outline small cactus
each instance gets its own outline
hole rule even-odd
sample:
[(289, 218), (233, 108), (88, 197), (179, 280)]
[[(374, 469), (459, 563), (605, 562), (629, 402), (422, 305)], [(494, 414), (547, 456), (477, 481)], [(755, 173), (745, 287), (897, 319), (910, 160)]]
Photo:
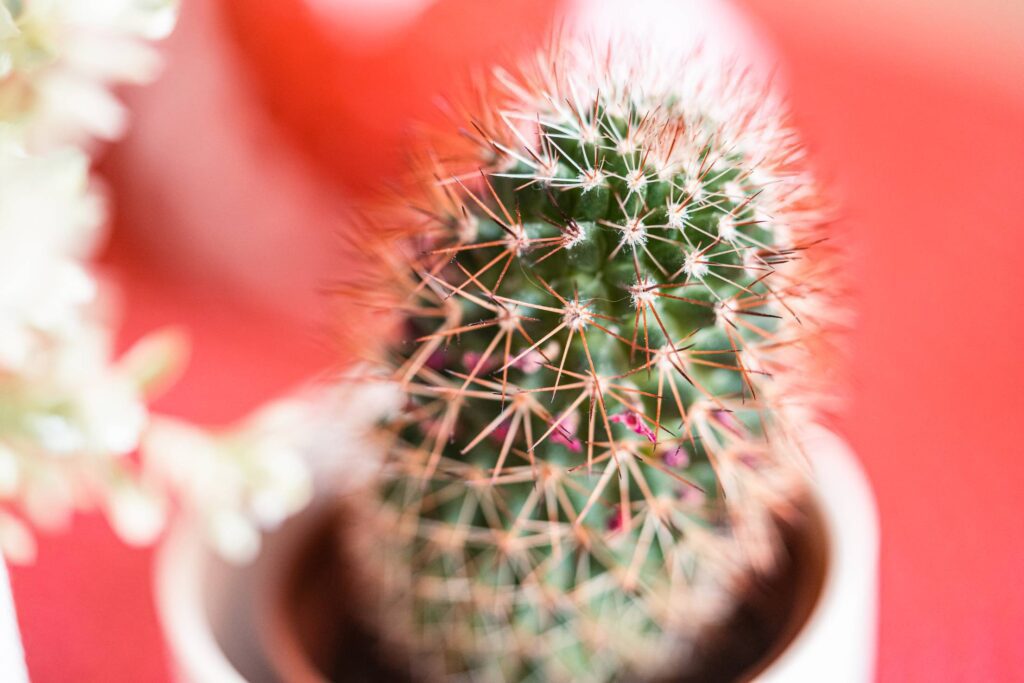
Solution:
[(395, 377), (408, 396), (406, 409), (386, 426), (394, 436), (378, 493), (384, 505), (370, 516), (363, 555), (385, 598), (383, 634), (406, 647), (417, 669), (438, 677), (469, 675), (472, 680), (601, 681), (652, 676), (683, 660), (701, 628), (727, 615), (737, 579), (751, 571), (770, 571), (776, 551), (774, 518), (791, 513), (803, 479), (784, 417), (795, 400), (783, 379), (816, 323), (799, 317), (816, 290), (801, 279), (801, 262), (823, 219), (798, 146), (769, 92), (727, 70), (700, 76), (692, 61), (675, 70), (645, 60), (640, 49), (600, 50), (566, 41), (513, 73), (499, 69), (479, 91), (475, 110), (456, 113), (459, 142), (440, 141), (429, 149), (410, 203), (374, 223), (378, 241), (369, 257), (388, 266), (386, 279), (359, 289), (362, 300), (403, 313), (403, 340), (391, 348)]

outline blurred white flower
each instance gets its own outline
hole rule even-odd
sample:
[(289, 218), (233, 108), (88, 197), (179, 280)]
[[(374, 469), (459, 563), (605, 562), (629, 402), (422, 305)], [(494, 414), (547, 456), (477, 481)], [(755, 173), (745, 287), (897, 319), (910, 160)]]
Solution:
[(141, 449), (146, 475), (170, 488), (187, 517), (205, 533), (207, 542), (225, 559), (239, 563), (250, 561), (259, 552), (262, 532), (272, 531), (311, 502), (314, 492), (314, 478), (334, 495), (365, 482), (380, 466), (377, 423), (401, 408), (401, 393), (391, 384), (370, 376), (358, 377), (353, 373), (268, 403), (239, 424), (226, 429), (206, 430), (176, 419), (155, 417), (145, 435)]
[(128, 544), (140, 546), (152, 543), (163, 529), (166, 516), (166, 502), (162, 494), (156, 491), (128, 481), (114, 487), (107, 501), (107, 513), (113, 527), (120, 538)]
[(206, 524), (207, 538), (211, 544), (222, 557), (230, 562), (241, 564), (247, 563), (255, 559), (259, 552), (261, 545), (261, 538), (259, 529), (242, 512), (235, 510), (216, 510), (211, 512)]
[[(259, 550), (261, 532), (275, 528), (288, 517), (305, 507), (312, 495), (312, 480), (297, 443), (304, 437), (303, 416), (294, 413), (285, 405), (273, 405), (268, 409), (258, 412), (238, 426), (217, 432), (207, 431), (179, 420), (157, 417), (145, 434), (142, 450), (147, 473), (171, 488), (187, 515), (196, 520), (213, 547), (228, 560), (242, 562), (251, 560)], [(281, 419), (281, 412), (288, 412), (293, 419)]]
[(99, 286), (87, 263), (101, 236), (105, 207), (90, 177), (90, 157), (79, 147), (94, 137), (112, 139), (122, 132), (125, 111), (109, 89), (119, 83), (142, 83), (156, 75), (157, 55), (144, 41), (164, 37), (173, 25), (177, 11), (174, 0), (0, 0), (0, 552), (13, 562), (32, 560), (36, 546), (25, 520), (45, 530), (63, 527), (78, 508), (105, 508), (115, 530), (129, 543), (151, 542), (162, 526), (166, 507), (153, 488), (139, 483), (137, 468), (126, 456), (136, 449), (148, 419), (144, 395), (179, 364), (183, 349), (179, 335), (162, 333), (145, 339), (119, 363), (113, 360), (110, 331), (97, 303)]
[(176, 0), (0, 0), (0, 121), (14, 122), (23, 129), (26, 140), (33, 149), (70, 143), (83, 144), (90, 138), (113, 139), (122, 134), (126, 120), (125, 109), (111, 92), (111, 86), (122, 83), (143, 83), (153, 79), (159, 67), (159, 56), (146, 41), (162, 38), (169, 33), (176, 19), (177, 4)]
[[(136, 467), (125, 457), (137, 448), (148, 419), (141, 380), (122, 364), (112, 361), (107, 331), (84, 311), (77, 311), (78, 334), (72, 337), (47, 335), (34, 330), (29, 363), (0, 370), (0, 508), (17, 510), (38, 527), (57, 530), (65, 526), (75, 509), (101, 507), (108, 512), (113, 528), (128, 542), (138, 544), (154, 538), (162, 523), (164, 506), (150, 492), (134, 483)], [(175, 346), (147, 344), (162, 355), (163, 367), (172, 367), (179, 361)]]
[(94, 478), (89, 462), (124, 454), (135, 447), (146, 416), (141, 397), (131, 378), (115, 371), (111, 362), (108, 334), (95, 314), (92, 302), (98, 289), (83, 260), (88, 254), (102, 218), (101, 205), (89, 187), (87, 158), (76, 150), (62, 150), (31, 157), (17, 142), (10, 127), (0, 129), (0, 463), (0, 502), (16, 507), (35, 524), (49, 529), (64, 526), (81, 494), (76, 491)]
[(96, 285), (85, 269), (82, 258), (87, 255), (97, 235), (102, 217), (102, 204), (89, 187), (87, 158), (80, 152), (72, 150), (53, 152), (43, 156), (30, 156), (17, 144), (10, 129), (0, 127), (0, 339), (0, 367), (19, 367), (32, 360), (29, 356), (36, 334), (52, 334), (66, 338), (77, 334), (80, 323), (76, 310), (95, 297)]
[(0, 498), (10, 496), (16, 492), (20, 478), (20, 467), (16, 453), (4, 445), (0, 444)]
[(33, 562), (36, 556), (37, 548), (35, 540), (31, 532), (26, 525), (15, 517), (0, 512), (0, 553), (12, 563), (21, 564), (27, 564)]

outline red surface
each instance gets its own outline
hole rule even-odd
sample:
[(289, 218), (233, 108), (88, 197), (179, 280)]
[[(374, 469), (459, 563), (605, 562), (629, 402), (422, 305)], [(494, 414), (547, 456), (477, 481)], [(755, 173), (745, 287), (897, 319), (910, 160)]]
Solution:
[(1024, 681), (1024, 554), (1021, 491), (1024, 480), (1024, 442), (1021, 438), (1024, 376), (1024, 313), (1020, 301), (1024, 288), (1024, 227), (1020, 203), (1024, 195), (1024, 100), (1020, 77), (1024, 64), (1024, 45), (998, 42), (1009, 27), (991, 26), (991, 40), (975, 40), (939, 8), (905, 26), (918, 46), (884, 42), (846, 15), (836, 16), (827, 5), (780, 0), (748, 0), (775, 34), (791, 70), (793, 104), (813, 153), (844, 199), (850, 240), (856, 251), (854, 274), (860, 290), (855, 345), (854, 400), (843, 427), (864, 462), (878, 498), (882, 530), (879, 680), (888, 683), (946, 681)]
[[(854, 401), (842, 425), (865, 463), (880, 504), (882, 535), (879, 681), (1024, 681), (1024, 591), (1017, 588), (1024, 573), (1024, 524), (1019, 493), (1024, 483), (1024, 441), (1018, 436), (1024, 380), (1024, 318), (1019, 301), (1024, 289), (1024, 231), (1019, 204), (1024, 195), (1024, 103), (1018, 84), (1024, 65), (1018, 51), (983, 46), (984, 57), (971, 62), (971, 45), (954, 42), (956, 26), (943, 24), (931, 48), (955, 51), (958, 69), (918, 51), (912, 59), (877, 36), (868, 51), (869, 36), (822, 16), (801, 14), (799, 2), (748, 0), (773, 31), (790, 66), (794, 107), (817, 160), (844, 200), (848, 236), (856, 251), (859, 322), (855, 336)], [(13, 580), (34, 681), (93, 683), (168, 680), (150, 596), (148, 553), (120, 548), (100, 521), (79, 520), (72, 535), (43, 543), (37, 567), (15, 570)], [(229, 419), (329, 360), (314, 331), (292, 327), (209, 292), (194, 292), (147, 270), (131, 276), (126, 339), (167, 321), (193, 326), (197, 351), (188, 374), (162, 404), (163, 409), (210, 421)]]
[(436, 122), (442, 118), (437, 95), (451, 95), (450, 86), (466, 69), (499, 58), (506, 58), (540, 42), (563, 0), (445, 0), (431, 2), (414, 21), (372, 43), (351, 34), (352, 28), (328, 23), (317, 17), (304, 0), (276, 0), (270, 3), (245, 0), (220, 1), (239, 48), (252, 68), (250, 72), (270, 112), (282, 123), (298, 146), (333, 179), (354, 192), (379, 189), (382, 180), (402, 171), (406, 159), (400, 145), (412, 122)]

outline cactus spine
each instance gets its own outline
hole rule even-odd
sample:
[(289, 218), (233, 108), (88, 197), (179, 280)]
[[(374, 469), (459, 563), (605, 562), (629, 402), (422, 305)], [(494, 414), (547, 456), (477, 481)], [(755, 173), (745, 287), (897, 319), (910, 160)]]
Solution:
[(409, 405), (388, 427), (395, 437), (385, 467), (368, 563), (388, 598), (386, 631), (413, 651), (418, 669), (475, 680), (602, 681), (653, 675), (681, 659), (701, 626), (726, 614), (734, 581), (746, 572), (770, 568), (774, 554), (772, 514), (786, 514), (801, 480), (786, 434), (779, 381), (804, 333), (798, 313), (809, 290), (796, 276), (808, 227), (819, 223), (798, 147), (764, 91), (738, 77), (692, 78), (691, 66), (655, 76), (639, 50), (602, 51), (567, 42), (512, 73), (498, 70), (478, 95), (482, 104), (459, 120), (460, 141), (437, 143), (428, 154), (411, 206), (375, 223), (376, 231), (393, 233), (372, 258), (390, 264), (387, 277), (360, 295), (403, 312), (405, 336), (391, 358)]

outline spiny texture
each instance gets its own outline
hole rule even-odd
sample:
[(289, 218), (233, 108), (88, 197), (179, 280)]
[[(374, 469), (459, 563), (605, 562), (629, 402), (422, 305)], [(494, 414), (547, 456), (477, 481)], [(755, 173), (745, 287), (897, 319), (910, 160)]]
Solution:
[(813, 324), (799, 318), (816, 289), (793, 276), (822, 219), (799, 147), (783, 125), (769, 92), (730, 72), (704, 70), (697, 59), (672, 70), (646, 60), (638, 50), (600, 52), (566, 43), (512, 74), (501, 70), (481, 89), (475, 110), (458, 114), (462, 143), (439, 143), (428, 155), (414, 211), (399, 211), (375, 230), (394, 233), (372, 257), (391, 266), (386, 279), (371, 285), (379, 304), (403, 311), (405, 339), (395, 353), (396, 378), (409, 396), (403, 416), (388, 425), (395, 435), (381, 487), (383, 512), (376, 515), (365, 553), (388, 601), (386, 633), (413, 651), (417, 669), (481, 680), (602, 681), (649, 676), (683, 660), (700, 627), (727, 614), (736, 579), (746, 572), (771, 569), (775, 549), (773, 517), (789, 514), (801, 479), (782, 413), (792, 399), (774, 375), (789, 372)]

